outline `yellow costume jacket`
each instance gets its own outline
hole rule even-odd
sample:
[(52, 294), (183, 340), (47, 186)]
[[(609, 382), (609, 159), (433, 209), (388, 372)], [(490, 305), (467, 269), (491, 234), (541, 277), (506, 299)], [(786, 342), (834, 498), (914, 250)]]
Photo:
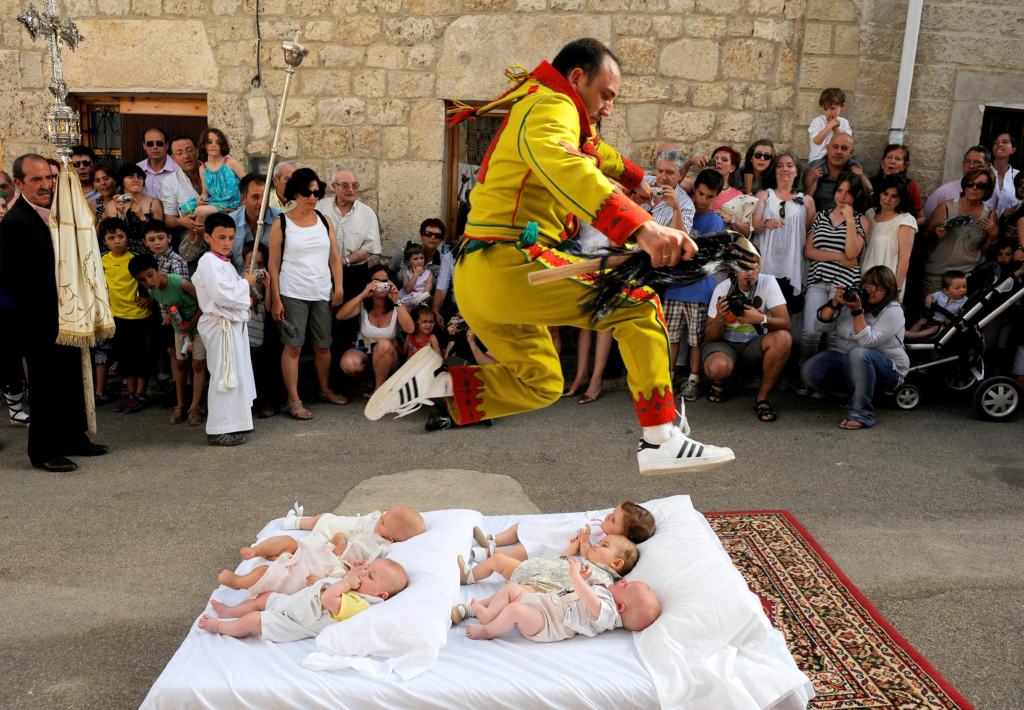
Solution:
[(551, 248), (576, 235), (579, 218), (585, 220), (620, 246), (639, 226), (653, 217), (614, 187), (609, 177), (631, 189), (643, 180), (643, 171), (609, 146), (595, 138), (585, 107), (576, 91), (546, 60), (512, 88), (496, 101), (479, 109), (466, 108), (448, 119), (452, 125), (511, 101), (516, 101), (502, 123), (483, 159), (476, 186), (470, 194), (471, 209), (465, 231), (467, 238), (485, 241), (517, 241), (528, 222), (536, 222), (540, 231), (538, 243)]

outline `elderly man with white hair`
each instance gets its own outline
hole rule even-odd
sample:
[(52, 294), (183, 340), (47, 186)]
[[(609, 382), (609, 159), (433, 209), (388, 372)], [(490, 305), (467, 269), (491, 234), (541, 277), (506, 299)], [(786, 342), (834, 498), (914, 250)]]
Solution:
[[(357, 296), (369, 282), (369, 261), (372, 256), (381, 254), (379, 222), (374, 210), (358, 199), (360, 187), (356, 171), (353, 167), (342, 165), (332, 171), (331, 186), (335, 195), (325, 197), (318, 202), (317, 210), (328, 218), (333, 224), (343, 265), (343, 288), (346, 302)], [(332, 345), (332, 362), (339, 362), (344, 351), (351, 346), (358, 330), (359, 319), (335, 321)], [(339, 377), (340, 370), (332, 367), (332, 378)]]
[(695, 210), (692, 202), (686, 192), (681, 188), (680, 183), (685, 174), (683, 170), (686, 160), (681, 151), (674, 149), (665, 149), (656, 156), (655, 175), (645, 175), (646, 182), (664, 188), (664, 196), (655, 198), (653, 206), (644, 205), (644, 209), (651, 213), (655, 221), (660, 225), (691, 232)]

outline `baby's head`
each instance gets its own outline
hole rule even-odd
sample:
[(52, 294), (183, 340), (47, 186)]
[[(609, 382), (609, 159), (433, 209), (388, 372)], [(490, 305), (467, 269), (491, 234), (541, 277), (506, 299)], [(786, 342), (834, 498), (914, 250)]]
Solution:
[(408, 576), (401, 564), (385, 558), (381, 558), (374, 561), (368, 566), (357, 591), (361, 594), (387, 599), (397, 594), (406, 588), (408, 584)]
[(846, 99), (845, 94), (840, 88), (827, 88), (820, 93), (819, 100), (819, 104), (825, 117), (829, 120), (833, 120), (839, 116), (846, 106)]
[(593, 546), (587, 556), (588, 561), (605, 565), (621, 575), (629, 573), (635, 565), (639, 557), (639, 552), (635, 544), (625, 537), (617, 534), (608, 534), (597, 545)]
[(660, 615), (660, 604), (652, 589), (644, 582), (632, 582), (623, 578), (609, 588), (623, 623), (624, 628), (631, 631), (640, 631), (651, 625)]
[(967, 292), (967, 283), (966, 276), (963, 272), (955, 270), (951, 270), (944, 273), (942, 279), (942, 290), (949, 299), (951, 301), (959, 300), (965, 296)]
[(1008, 265), (1012, 263), (1016, 244), (1009, 240), (1004, 240), (996, 247), (996, 262), (1002, 265)]
[(401, 542), (423, 533), (425, 528), (423, 520), (419, 513), (405, 506), (392, 506), (378, 520), (376, 527), (377, 534), (391, 542)]
[(411, 268), (425, 265), (425, 252), (422, 245), (409, 242), (404, 250), (404, 257), (405, 263)]
[(620, 535), (637, 544), (645, 541), (654, 535), (656, 527), (653, 515), (643, 507), (631, 501), (626, 501), (618, 506), (605, 518), (602, 526), (605, 533), (611, 535)]

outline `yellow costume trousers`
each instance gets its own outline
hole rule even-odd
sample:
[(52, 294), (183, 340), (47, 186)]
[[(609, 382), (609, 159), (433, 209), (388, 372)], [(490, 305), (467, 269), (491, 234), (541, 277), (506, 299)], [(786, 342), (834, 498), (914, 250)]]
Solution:
[(547, 327), (567, 325), (585, 329), (612, 330), (628, 372), (628, 382), (641, 424), (647, 426), (673, 422), (677, 416), (671, 388), (668, 335), (659, 300), (652, 291), (642, 288), (621, 296), (632, 303), (619, 308), (595, 325), (579, 304), (593, 294), (595, 275), (591, 274), (533, 287), (528, 282), (529, 273), (581, 260), (539, 245), (523, 247), (513, 242), (502, 242), (461, 255), (454, 272), (460, 309), (464, 319), (500, 364), (478, 367), (448, 368), (453, 378), (454, 395), (447, 403), (454, 421), (462, 425), (542, 408), (558, 400), (564, 387), (561, 364)]

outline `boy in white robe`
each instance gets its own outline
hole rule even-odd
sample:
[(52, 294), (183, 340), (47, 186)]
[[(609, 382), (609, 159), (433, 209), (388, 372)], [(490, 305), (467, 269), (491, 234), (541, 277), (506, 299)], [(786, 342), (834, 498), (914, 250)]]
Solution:
[(206, 240), (211, 249), (202, 256), (192, 279), (203, 314), (196, 326), (207, 348), (207, 367), (210, 379), (207, 424), (208, 444), (216, 446), (234, 446), (245, 442), (244, 432), (252, 429), (251, 405), (256, 395), (250, 357), (247, 328), (250, 313), (252, 289), (257, 279), (256, 275), (246, 272), (240, 276), (230, 260), (235, 234), (235, 222), (222, 212), (208, 216), (204, 224)]

